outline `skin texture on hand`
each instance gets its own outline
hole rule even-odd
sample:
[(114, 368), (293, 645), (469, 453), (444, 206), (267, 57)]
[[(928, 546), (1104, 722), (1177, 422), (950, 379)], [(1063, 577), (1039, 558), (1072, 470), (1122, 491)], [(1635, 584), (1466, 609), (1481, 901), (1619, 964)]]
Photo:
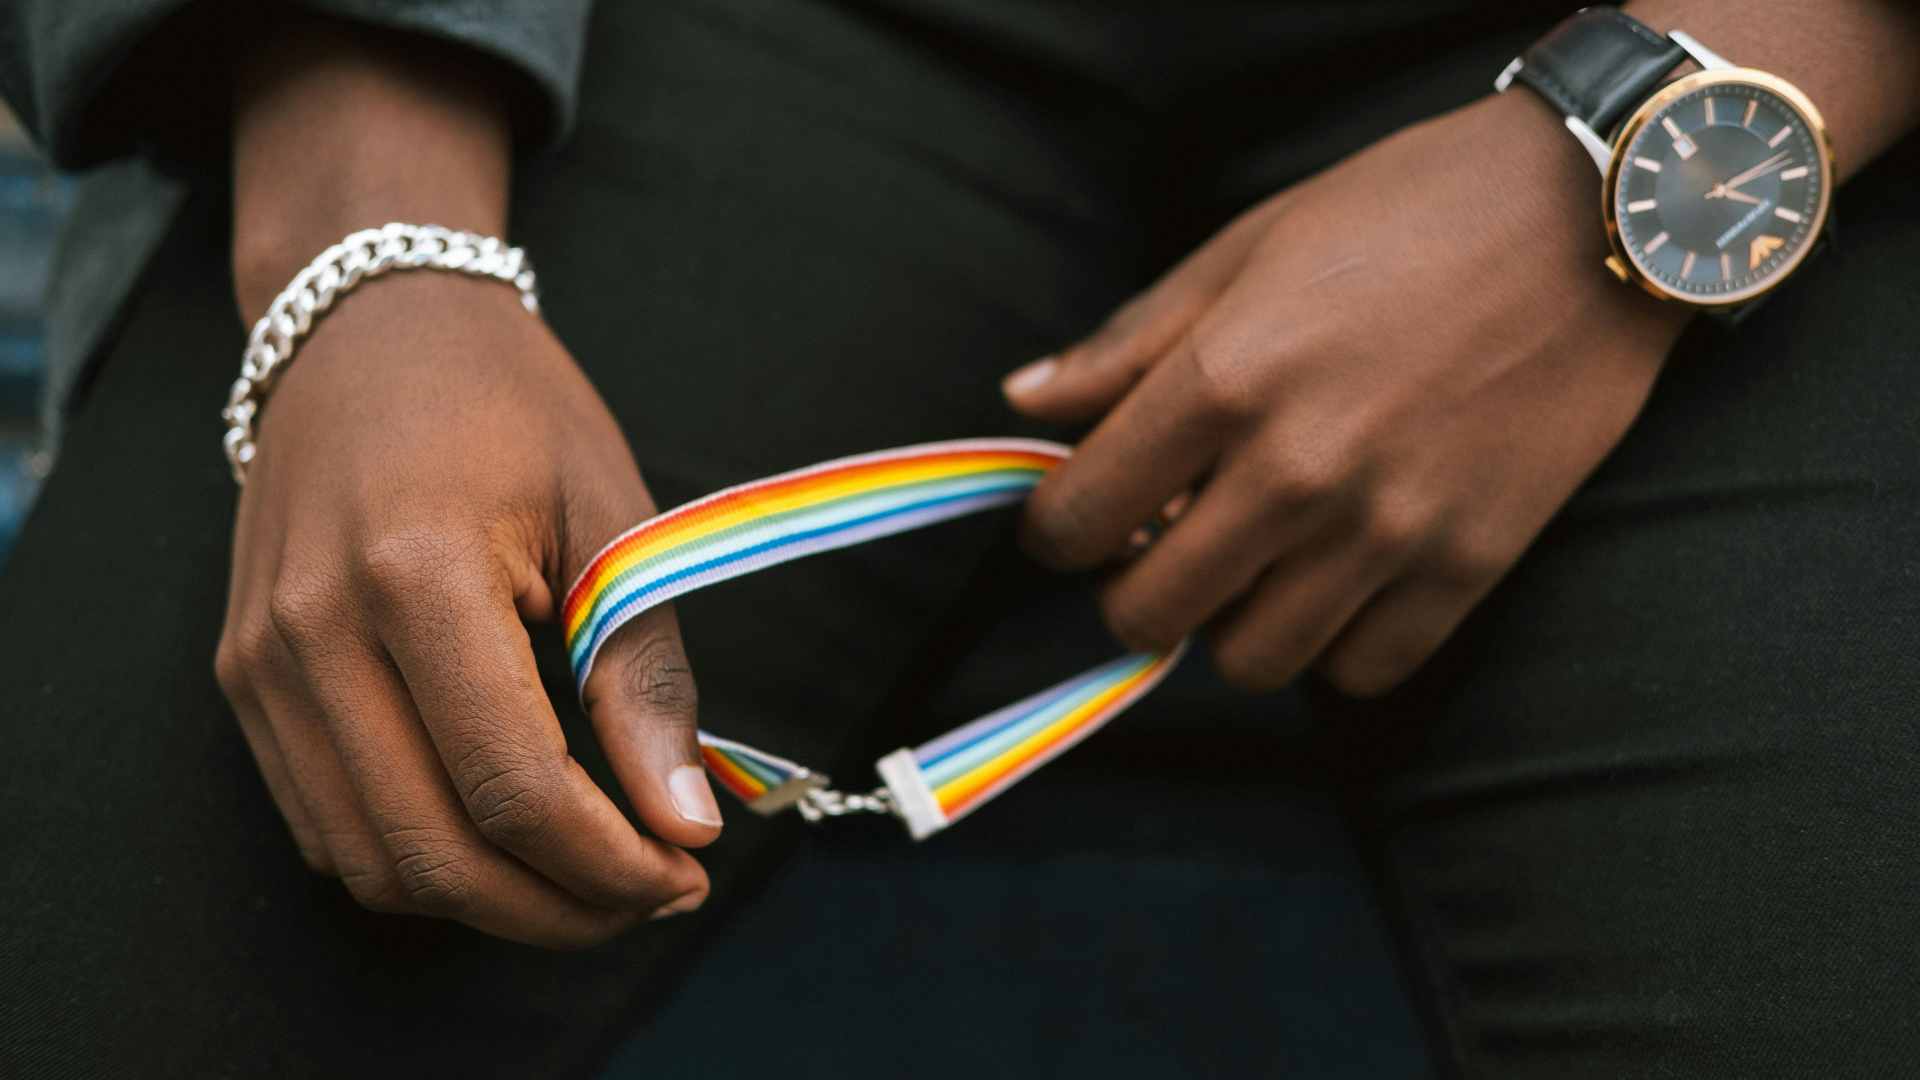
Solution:
[(1250, 689), (1277, 689), (1314, 661), (1337, 686), (1361, 696), (1390, 689), (1443, 640), (1624, 432), (1643, 402), (1683, 319), (1625, 291), (1594, 286), (1602, 251), (1553, 236), (1579, 217), (1550, 192), (1582, 163), (1569, 152), (1517, 160), (1499, 148), (1519, 102), (1493, 101), (1406, 130), (1249, 211), (1080, 346), (1009, 379), (1008, 396), (1023, 412), (1060, 421), (1105, 415), (1070, 462), (1047, 477), (1027, 506), (1028, 548), (1057, 568), (1090, 568), (1123, 553), (1130, 532), (1176, 498), (1187, 504), (1155, 543), (1105, 584), (1102, 605), (1114, 632), (1131, 647), (1159, 649), (1210, 622), (1215, 660), (1228, 679)]
[[(647, 917), (697, 908), (709, 889), (704, 869), (683, 849), (714, 841), (722, 823), (696, 749), (696, 694), (671, 610), (652, 611), (609, 642), (584, 693), (593, 727), (646, 836), (573, 760), (538, 676), (525, 623), (554, 619), (565, 588), (602, 544), (655, 509), (618, 425), (561, 344), (509, 286), (415, 269), (363, 282), (319, 321), (263, 407), (256, 458), (238, 504), (226, 621), (214, 666), (269, 788), (309, 865), (337, 877), (367, 907), (454, 918), (494, 935), (558, 948), (591, 945)], [(398, 218), (503, 234), (509, 143), (501, 110), (424, 43), (393, 41), (321, 23), (298, 23), (241, 72), (236, 113), (234, 240), (237, 304), (250, 321), (299, 266), (348, 231)]]
[(571, 757), (538, 676), (524, 621), (553, 619), (565, 586), (606, 539), (655, 511), (623, 438), (597, 396), (546, 327), (521, 309), (511, 288), (418, 271), (381, 280), (342, 301), (292, 364), (272, 397), (236, 525), (229, 609), (216, 669), (309, 863), (340, 878), (368, 906), (451, 916), (498, 935), (550, 945), (589, 944), (662, 907), (698, 905), (707, 888), (703, 869), (679, 847), (708, 843), (718, 834), (718, 811), (698, 765), (694, 689), (670, 611), (622, 633), (587, 688), (592, 724), (651, 838), (641, 835)]
[[(1009, 375), (1004, 390), (1017, 410), (1053, 421), (1100, 420), (1071, 461), (1047, 477), (1026, 506), (1024, 537), (1035, 557), (1060, 568), (1087, 569), (1132, 555), (1103, 587), (1102, 607), (1115, 634), (1134, 648), (1160, 649), (1208, 625), (1218, 667), (1247, 689), (1276, 689), (1312, 665), (1347, 694), (1377, 696), (1412, 674), (1495, 584), (1629, 428), (1688, 315), (1616, 283), (1604, 271), (1595, 171), (1541, 103), (1514, 92), (1407, 129), (1249, 211), (1080, 344)], [(1920, 61), (1920, 19), (1876, 0), (1840, 0), (1812, 16), (1803, 4), (1641, 0), (1630, 9), (1665, 30), (1679, 23), (1721, 50), (1757, 67), (1777, 66), (1821, 100), (1847, 173), (1913, 126)], [(1144, 550), (1137, 532), (1157, 516), (1171, 524)]]

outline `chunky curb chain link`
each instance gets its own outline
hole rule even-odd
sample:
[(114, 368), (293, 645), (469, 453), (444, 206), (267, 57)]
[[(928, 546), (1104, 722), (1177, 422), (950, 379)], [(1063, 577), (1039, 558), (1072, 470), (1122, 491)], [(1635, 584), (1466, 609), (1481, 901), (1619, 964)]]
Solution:
[(431, 225), (390, 223), (378, 228), (357, 231), (330, 247), (294, 277), (252, 329), (244, 354), (240, 377), (233, 384), (221, 416), (226, 425), (223, 448), (236, 483), (244, 485), (247, 468), (256, 455), (255, 423), (276, 379), (317, 319), (343, 294), (365, 281), (393, 270), (426, 268), (457, 272), (511, 284), (520, 291), (522, 304), (529, 313), (539, 313), (535, 274), (522, 248), (508, 246), (498, 238)]

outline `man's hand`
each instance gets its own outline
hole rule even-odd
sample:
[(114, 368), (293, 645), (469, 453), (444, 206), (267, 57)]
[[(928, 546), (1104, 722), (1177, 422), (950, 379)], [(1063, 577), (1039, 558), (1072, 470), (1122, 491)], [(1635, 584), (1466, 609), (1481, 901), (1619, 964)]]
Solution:
[(603, 542), (655, 510), (617, 425), (569, 356), (508, 287), (421, 270), (382, 277), (341, 300), (290, 365), (265, 410), (257, 456), (239, 506), (228, 611), (216, 668), (274, 796), (311, 866), (339, 876), (366, 906), (450, 916), (500, 936), (549, 945), (590, 944), (657, 910), (697, 907), (708, 889), (703, 869), (680, 848), (713, 841), (721, 824), (696, 751), (695, 690), (670, 611), (648, 616), (614, 638), (586, 689), (593, 725), (651, 839), (640, 835), (570, 755), (539, 678), (523, 621), (553, 618), (566, 586)]
[[(1210, 620), (1220, 667), (1247, 687), (1278, 687), (1315, 660), (1336, 685), (1361, 696), (1388, 690), (1420, 664), (1506, 571), (1635, 417), (1686, 314), (1613, 282), (1600, 268), (1606, 250), (1596, 221), (1594, 171), (1541, 103), (1514, 92), (1404, 131), (1246, 214), (1082, 344), (1008, 378), (1009, 399), (1029, 415), (1064, 421), (1105, 416), (1072, 461), (1048, 477), (1028, 503), (1026, 536), (1041, 559), (1065, 567), (1090, 567), (1122, 552), (1134, 530), (1171, 506), (1185, 508), (1175, 524), (1106, 588), (1104, 606), (1116, 632), (1134, 646), (1161, 647)], [(1662, 31), (1681, 25), (1728, 56), (1790, 78), (1822, 106), (1843, 180), (1920, 122), (1920, 15), (1887, 0), (1830, 0), (1813, 23), (1794, 0), (1632, 0), (1627, 11)], [(1738, 200), (1739, 176), (1722, 193)]]
[[(553, 618), (567, 586), (601, 544), (655, 511), (625, 440), (604, 404), (553, 334), (501, 284), (426, 269), (391, 273), (342, 296), (287, 366), (259, 419), (257, 455), (239, 503), (227, 615), (215, 667), (269, 788), (310, 866), (335, 875), (368, 907), (448, 916), (502, 937), (555, 946), (591, 945), (649, 915), (696, 908), (709, 888), (703, 868), (681, 848), (711, 843), (722, 824), (697, 751), (694, 687), (671, 612), (662, 608), (622, 630), (602, 653), (585, 693), (594, 729), (649, 837), (641, 834), (571, 756), (538, 676), (524, 621)], [(234, 128), (234, 280), (242, 321), (251, 322), (304, 262), (350, 231), (389, 220), (427, 222), (503, 234), (510, 141), (493, 79), (474, 76), (481, 59), (426, 42), (292, 16), (241, 65)]]
[(1218, 667), (1245, 688), (1275, 689), (1315, 662), (1336, 686), (1359, 696), (1385, 692), (1418, 667), (1510, 566), (1634, 420), (1685, 317), (1613, 282), (1603, 270), (1592, 170), (1570, 144), (1559, 146), (1543, 109), (1516, 96), (1485, 102), (1405, 131), (1248, 212), (1081, 344), (1008, 378), (1012, 404), (1034, 417), (1066, 421), (1105, 415), (1073, 458), (1044, 481), (1027, 504), (1024, 533), (1035, 556), (1059, 568), (1091, 568), (1124, 554), (1131, 534), (1172, 502), (1185, 506), (1160, 538), (1105, 586), (1102, 604), (1114, 632), (1131, 647), (1161, 649), (1210, 622)]

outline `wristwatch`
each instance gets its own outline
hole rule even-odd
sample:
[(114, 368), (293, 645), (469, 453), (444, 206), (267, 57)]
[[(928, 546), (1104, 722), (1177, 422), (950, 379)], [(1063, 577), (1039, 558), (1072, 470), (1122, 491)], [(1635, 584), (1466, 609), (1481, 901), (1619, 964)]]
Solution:
[[(1534, 89), (1565, 117), (1565, 123), (1602, 172), (1602, 216), (1612, 252), (1604, 262), (1613, 275), (1667, 301), (1718, 311), (1740, 310), (1777, 288), (1800, 267), (1829, 231), (1834, 180), (1834, 157), (1820, 112), (1801, 90), (1773, 74), (1732, 64), (1678, 29), (1663, 36), (1614, 7), (1588, 7), (1569, 17), (1504, 68), (1494, 85), (1502, 93), (1516, 80)], [(1700, 69), (1675, 79), (1674, 72), (1690, 58)]]

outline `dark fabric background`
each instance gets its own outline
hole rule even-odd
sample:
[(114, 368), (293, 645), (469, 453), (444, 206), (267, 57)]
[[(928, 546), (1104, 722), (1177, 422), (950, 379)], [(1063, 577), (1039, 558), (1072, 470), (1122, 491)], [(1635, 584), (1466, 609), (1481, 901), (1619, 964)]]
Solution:
[[(1292, 699), (1227, 695), (1198, 662), (1136, 712), (947, 835), (916, 849), (872, 823), (811, 837), (737, 813), (711, 856), (716, 904), (586, 955), (539, 954), (436, 923), (365, 914), (299, 868), (211, 681), (232, 498), (212, 419), (238, 354), (217, 187), (195, 196), (71, 422), (64, 456), (0, 586), (0, 704), (8, 731), (0, 830), (0, 1066), (11, 1075), (308, 1075), (359, 1072), (702, 1075), (903, 1073), (1419, 1075), (1425, 1065), (1365, 885), (1377, 880), (1441, 1070), (1482, 1076), (1888, 1074), (1912, 1022), (1910, 720), (1916, 694), (1913, 534), (1914, 209), (1912, 145), (1842, 194), (1848, 243), (1731, 336), (1693, 335), (1628, 443), (1435, 665), (1386, 708), (1327, 701), (1311, 729)], [(917, 0), (848, 4), (685, 0), (601, 6), (592, 26), (575, 142), (520, 175), (514, 230), (539, 261), (549, 317), (621, 417), (662, 503), (836, 454), (941, 437), (1017, 431), (996, 395), (1001, 373), (1079, 334), (1237, 209), (1405, 123), (1468, 100), (1562, 5), (1373, 4), (1039, 5)], [(871, 759), (1044, 684), (1107, 652), (1079, 583), (1040, 578), (1011, 554), (1001, 519), (977, 521), (763, 574), (679, 605), (711, 727), (860, 778)], [(557, 701), (572, 701), (552, 632), (537, 637)], [(1336, 802), (1359, 827), (1365, 870), (1335, 828)]]

